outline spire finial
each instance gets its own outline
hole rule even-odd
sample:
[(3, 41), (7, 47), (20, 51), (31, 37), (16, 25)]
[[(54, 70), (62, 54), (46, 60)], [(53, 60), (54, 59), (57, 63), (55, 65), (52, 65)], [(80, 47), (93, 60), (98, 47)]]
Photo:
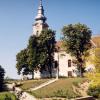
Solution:
[(40, 0), (40, 6), (42, 6), (42, 0)]
[(39, 0), (39, 4), (37, 16), (36, 16), (35, 20), (42, 20), (44, 23), (46, 21), (46, 17), (44, 15), (44, 11), (42, 3), (42, 0)]

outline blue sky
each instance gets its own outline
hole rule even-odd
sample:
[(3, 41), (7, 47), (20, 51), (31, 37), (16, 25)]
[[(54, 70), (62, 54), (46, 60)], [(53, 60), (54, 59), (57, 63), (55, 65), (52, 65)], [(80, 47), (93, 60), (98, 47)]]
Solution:
[[(0, 65), (5, 68), (6, 72), (6, 76), (8, 76), (13, 78), (17, 78), (19, 77), (17, 74), (15, 66), (16, 64), (16, 54), (22, 49), (24, 49), (27, 45), (30, 34), (31, 36), (32, 30), (32, 25), (34, 22), (34, 17), (36, 16), (39, 0), (0, 0)], [(70, 24), (74, 24), (79, 22), (87, 25), (92, 31), (94, 36), (95, 35), (100, 35), (100, 0), (43, 0), (43, 4), (45, 11), (45, 16), (48, 18), (47, 23), (49, 24), (50, 28), (56, 31), (56, 38), (59, 39), (60, 37), (61, 30), (64, 25)]]

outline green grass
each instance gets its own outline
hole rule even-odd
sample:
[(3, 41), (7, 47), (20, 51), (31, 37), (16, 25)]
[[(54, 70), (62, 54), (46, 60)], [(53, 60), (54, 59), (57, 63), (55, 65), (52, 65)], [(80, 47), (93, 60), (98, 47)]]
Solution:
[(0, 100), (17, 100), (15, 95), (9, 92), (0, 92)]
[(78, 85), (81, 84), (86, 81), (88, 80), (85, 78), (77, 78), (79, 79), (75, 79), (73, 82), (73, 85), (77, 87), (81, 87)]
[(74, 93), (72, 86), (75, 85), (72, 83), (76, 82), (79, 83), (85, 80), (83, 79), (85, 78), (62, 78), (64, 79), (59, 79), (58, 81), (51, 84), (42, 88), (31, 92), (31, 94), (38, 98), (46, 98), (55, 97), (59, 97), (70, 98), (68, 99), (72, 98), (75, 98), (81, 96), (78, 94)]
[(50, 79), (41, 79), (37, 80), (32, 80), (22, 81), (20, 86), (18, 86), (24, 90), (27, 90), (31, 88), (33, 88), (40, 85), (41, 84), (49, 80)]
[(22, 80), (12, 79), (5, 79), (5, 83), (10, 84), (14, 83), (15, 82), (16, 83), (21, 81)]

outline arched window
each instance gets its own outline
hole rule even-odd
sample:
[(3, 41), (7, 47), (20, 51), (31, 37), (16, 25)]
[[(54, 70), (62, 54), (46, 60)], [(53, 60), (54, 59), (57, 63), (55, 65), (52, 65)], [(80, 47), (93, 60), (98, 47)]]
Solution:
[(69, 59), (68, 62), (68, 67), (71, 67), (71, 59)]

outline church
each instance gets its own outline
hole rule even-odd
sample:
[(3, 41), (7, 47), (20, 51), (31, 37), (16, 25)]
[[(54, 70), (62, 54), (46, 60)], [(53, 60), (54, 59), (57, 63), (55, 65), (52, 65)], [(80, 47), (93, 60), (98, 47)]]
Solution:
[[(57, 76), (64, 77), (76, 77), (80, 74), (79, 73), (76, 66), (73, 62), (73, 61), (75, 58), (71, 56), (72, 55), (66, 53), (64, 49), (63, 47), (62, 49), (62, 41), (57, 41), (56, 46), (58, 48), (59, 48), (58, 52), (56, 52), (54, 53), (54, 57), (55, 61), (59, 62), (58, 63), (58, 67), (57, 68), (53, 68), (52, 71), (52, 76), (55, 77), (59, 77)], [(39, 36), (40, 35), (42, 30), (44, 29), (48, 29), (49, 27), (49, 26), (46, 22), (47, 19), (44, 14), (44, 9), (42, 4), (42, 0), (40, 0), (39, 6), (38, 9), (37, 16), (35, 17), (35, 21), (32, 27), (33, 27), (33, 31), (32, 34), (35, 35)], [(50, 76), (49, 73), (50, 72), (44, 71), (42, 73), (38, 70), (34, 72), (34, 78), (45, 78)]]

